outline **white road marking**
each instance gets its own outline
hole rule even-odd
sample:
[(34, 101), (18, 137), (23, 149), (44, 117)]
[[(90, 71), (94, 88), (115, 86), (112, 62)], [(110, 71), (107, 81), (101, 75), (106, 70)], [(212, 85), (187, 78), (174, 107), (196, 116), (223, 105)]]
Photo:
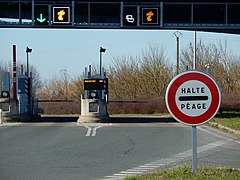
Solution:
[(132, 169), (146, 169), (147, 171), (157, 168), (155, 167), (142, 167), (138, 166), (140, 167), (136, 167)]
[(120, 174), (142, 174), (144, 172), (140, 171), (127, 171), (129, 170), (120, 172)]
[(86, 136), (96, 136), (97, 130), (99, 128), (103, 127), (104, 126), (99, 126), (95, 127), (83, 126), (87, 128), (87, 131)]
[(126, 174), (114, 174), (114, 176), (115, 178), (119, 176), (122, 176), (123, 178), (128, 175)]
[[(149, 163), (144, 164), (137, 167), (126, 170), (119, 173), (114, 174), (110, 176), (106, 176), (101, 180), (106, 180), (123, 179), (127, 176), (130, 175), (137, 175), (145, 173), (161, 167), (163, 166), (167, 166), (180, 161), (186, 158), (188, 158), (192, 156), (192, 149), (190, 149), (174, 155), (169, 158), (165, 158)], [(229, 140), (231, 139), (224, 139), (226, 140), (222, 140), (211, 143), (208, 144), (197, 148), (197, 152), (199, 153), (215, 148), (223, 145), (231, 141)]]
[(114, 178), (116, 176), (104, 176), (107, 178)]
[(214, 149), (213, 148), (221, 146), (229, 142), (228, 140), (222, 140), (220, 141), (219, 141), (207, 144), (207, 145), (202, 146), (198, 148), (197, 149), (198, 153), (200, 153), (204, 151), (206, 151), (210, 149)]
[(113, 125), (110, 123), (100, 123), (102, 124), (96, 123), (86, 123), (80, 124), (82, 123), (77, 123), (78, 126), (81, 126), (87, 128), (87, 131), (86, 136), (96, 136), (97, 130), (98, 129), (102, 127), (106, 127), (111, 126)]
[(152, 165), (160, 166), (164, 166), (166, 164), (153, 162)]
[(154, 166), (152, 165), (160, 166), (165, 164), (159, 163), (154, 162), (154, 163), (143, 164), (146, 166)]
[(97, 126), (99, 127), (94, 127), (92, 131), (92, 136), (95, 136), (98, 128), (101, 128), (103, 126)]
[(210, 131), (201, 127), (198, 127), (199, 130), (200, 128), (200, 130), (208, 133), (209, 134), (213, 135), (217, 137), (219, 137), (226, 140), (240, 144), (240, 141), (238, 140), (234, 140), (223, 136)]
[(112, 126), (112, 123), (77, 123), (77, 126), (81, 126), (85, 127), (86, 126), (90, 127), (103, 126)]
[(142, 168), (132, 168), (134, 169), (130, 169), (127, 171), (138, 172), (144, 172), (148, 171), (148, 169)]
[(90, 136), (92, 132), (92, 128), (87, 126), (84, 126), (88, 129), (87, 132), (86, 136)]
[(159, 167), (159, 166), (154, 165), (156, 166), (152, 165), (142, 165), (138, 167), (147, 168), (154, 168), (152, 169)]

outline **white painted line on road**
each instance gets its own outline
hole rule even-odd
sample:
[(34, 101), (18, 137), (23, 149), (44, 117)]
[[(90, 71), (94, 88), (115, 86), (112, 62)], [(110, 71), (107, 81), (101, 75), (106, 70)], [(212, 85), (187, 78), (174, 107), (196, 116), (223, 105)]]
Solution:
[(138, 168), (139, 169), (146, 169), (147, 171), (157, 168), (155, 167), (139, 167), (141, 166), (134, 168), (134, 169)]
[(103, 126), (97, 126), (99, 127), (94, 127), (92, 131), (92, 136), (95, 136), (98, 128), (101, 128)]
[(204, 128), (200, 127), (197, 128), (200, 129), (200, 130), (208, 133), (217, 137), (219, 137), (226, 140), (240, 144), (240, 141), (238, 140), (231, 139), (223, 136), (210, 131)]
[[(210, 143), (208, 144), (197, 148), (197, 152), (200, 153), (204, 151), (205, 151), (221, 146), (229, 142), (230, 141), (223, 140), (221, 140), (216, 142)], [(181, 160), (191, 156), (192, 154), (192, 150), (189, 150), (185, 151), (181, 153), (176, 154), (172, 156), (174, 159)]]
[(103, 180), (109, 180), (109, 179), (113, 180), (117, 180), (119, 178), (115, 178), (117, 177), (113, 175), (114, 176), (105, 176), (105, 179), (100, 179)]
[(163, 166), (165, 166), (165, 164), (161, 163), (152, 163), (152, 165)]
[[(105, 176), (105, 178), (115, 178), (115, 176), (113, 175), (111, 176)], [(103, 180), (103, 179), (102, 178), (102, 180)]]
[(98, 129), (102, 127), (106, 127), (111, 126), (113, 125), (110, 123), (100, 123), (102, 124), (96, 123), (82, 123), (84, 124), (78, 123), (77, 125), (81, 127), (83, 127), (87, 128), (87, 131), (86, 136), (96, 136), (97, 130)]
[(141, 167), (136, 167), (132, 169), (141, 170), (149, 171), (149, 170), (153, 168)]
[[(119, 176), (127, 177), (126, 176), (128, 175), (126, 174), (121, 174), (118, 173), (114, 174), (114, 176), (115, 178)], [(130, 174), (129, 173), (129, 175), (130, 175)], [(131, 175), (132, 175), (132, 174), (131, 173)]]
[(103, 127), (101, 126), (94, 127), (84, 126), (85, 127), (88, 129), (86, 135), (87, 136), (96, 136), (97, 130), (97, 129)]
[(220, 141), (219, 141), (207, 144), (207, 145), (202, 146), (197, 149), (198, 151), (198, 153), (211, 149), (215, 148), (216, 147), (221, 146), (229, 142), (230, 141), (222, 140)]
[(132, 168), (134, 169), (129, 169), (129, 171), (136, 172), (136, 171), (139, 172), (144, 172), (148, 171), (148, 169), (142, 168)]
[(152, 169), (157, 168), (160, 166), (152, 165), (142, 165), (138, 167), (147, 168), (154, 168)]
[[(165, 158), (158, 160), (152, 163), (163, 163), (163, 161), (165, 165), (166, 164), (173, 163), (175, 160), (174, 159), (170, 157), (171, 158)], [(165, 159), (164, 160), (164, 161), (161, 160)]]
[(92, 132), (92, 128), (87, 126), (85, 126), (88, 130), (86, 136), (90, 136)]
[[(190, 149), (174, 155), (169, 158), (165, 158), (149, 163), (144, 164), (134, 168), (123, 171), (122, 171), (119, 173), (114, 174), (111, 176), (105, 176), (105, 179), (103, 180), (113, 180), (120, 177), (123, 179), (125, 177), (129, 175), (136, 175), (145, 173), (161, 167), (170, 165), (173, 163), (181, 162), (181, 160), (183, 160), (192, 156), (192, 150)], [(197, 148), (197, 152), (199, 153), (213, 149), (217, 147), (222, 146), (227, 143), (231, 141), (227, 140), (221, 140), (211, 143), (207, 144)]]
[(126, 170), (128, 171), (123, 171), (119, 173), (121, 174), (142, 174), (144, 172), (140, 171), (132, 171)]
[(156, 166), (160, 166), (165, 165), (165, 164), (153, 162), (154, 163), (144, 164), (146, 166), (151, 166), (155, 165)]

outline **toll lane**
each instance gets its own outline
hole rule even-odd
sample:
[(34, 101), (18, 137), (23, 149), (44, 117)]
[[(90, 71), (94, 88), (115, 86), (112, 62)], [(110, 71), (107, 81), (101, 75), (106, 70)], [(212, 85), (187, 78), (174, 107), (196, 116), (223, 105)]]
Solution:
[[(73, 122), (62, 123), (58, 122), (55, 123), (51, 122), (25, 123), (1, 126), (0, 129), (0, 180), (45, 179), (53, 180), (58, 179), (109, 179), (113, 178), (117, 175), (122, 178), (125, 174), (136, 172), (136, 174), (159, 168), (166, 167), (187, 161), (189, 161), (191, 153), (191, 128), (175, 122), (156, 122), (156, 117), (148, 118), (128, 118), (131, 123), (127, 123), (127, 118), (114, 118), (112, 123), (101, 124), (97, 123), (77, 125)], [(231, 165), (231, 161), (236, 156), (238, 144), (234, 143), (234, 146), (229, 146), (229, 140), (221, 137), (223, 136), (216, 136), (198, 128), (199, 163), (207, 163), (217, 155), (225, 154), (229, 161), (227, 165)], [(235, 147), (234, 154), (226, 154), (226, 150), (230, 151), (229, 147)], [(240, 162), (234, 162), (234, 166), (240, 166)], [(219, 158), (217, 163), (224, 164)], [(136, 119), (140, 119), (138, 124)], [(228, 158), (227, 155), (232, 155)]]

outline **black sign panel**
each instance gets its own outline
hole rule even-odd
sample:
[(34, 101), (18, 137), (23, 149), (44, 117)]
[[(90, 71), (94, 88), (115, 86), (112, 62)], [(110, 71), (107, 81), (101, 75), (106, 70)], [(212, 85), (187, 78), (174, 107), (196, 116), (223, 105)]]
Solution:
[(70, 13), (71, 15), (70, 11), (70, 7), (53, 7), (53, 24), (70, 24), (70, 16), (71, 18)]
[(159, 8), (157, 7), (142, 7), (141, 10), (141, 15), (142, 19), (141, 21), (141, 25), (159, 25)]
[(48, 5), (35, 5), (34, 10), (34, 15), (35, 25), (48, 25), (48, 19), (49, 15), (48, 14)]
[(137, 16), (137, 7), (124, 7), (123, 20), (123, 25), (126, 26), (137, 26), (138, 17)]
[(104, 90), (104, 80), (102, 79), (85, 79), (84, 82), (84, 90)]

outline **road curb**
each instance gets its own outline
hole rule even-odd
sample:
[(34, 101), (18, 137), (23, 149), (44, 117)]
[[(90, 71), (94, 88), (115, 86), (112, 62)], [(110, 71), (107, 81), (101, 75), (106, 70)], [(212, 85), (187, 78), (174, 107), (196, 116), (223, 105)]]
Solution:
[(226, 131), (233, 134), (237, 136), (240, 136), (240, 131), (239, 130), (235, 130), (228, 127), (222, 125), (218, 123), (213, 122), (209, 122), (210, 125), (218, 128), (219, 129)]

